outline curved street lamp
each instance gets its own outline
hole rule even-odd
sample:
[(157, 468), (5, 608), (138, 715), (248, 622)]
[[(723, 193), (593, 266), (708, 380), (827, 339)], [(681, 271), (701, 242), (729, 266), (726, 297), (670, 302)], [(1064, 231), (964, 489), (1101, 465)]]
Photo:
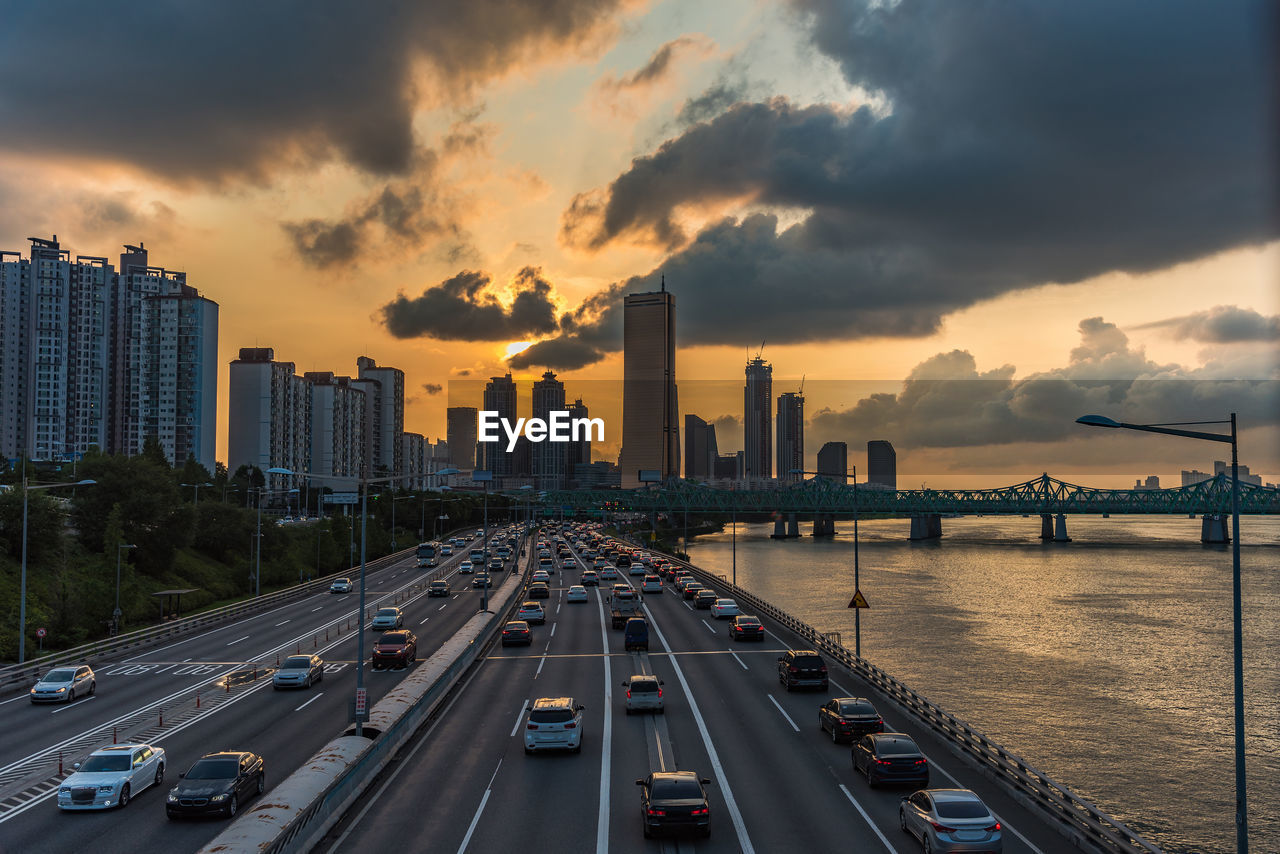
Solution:
[[(1143, 425), (1120, 422), (1101, 415), (1085, 415), (1077, 418), (1075, 422), (1089, 426), (1125, 429), (1171, 435), (1229, 444), (1231, 449), (1232, 509), (1233, 619), (1235, 776), (1237, 848), (1238, 854), (1247, 854), (1248, 850), (1244, 709), (1240, 543), (1238, 448), (1236, 413), (1232, 412), (1228, 420), (1185, 422)], [(1230, 433), (1213, 433), (1175, 428), (1216, 424), (1230, 424)]]

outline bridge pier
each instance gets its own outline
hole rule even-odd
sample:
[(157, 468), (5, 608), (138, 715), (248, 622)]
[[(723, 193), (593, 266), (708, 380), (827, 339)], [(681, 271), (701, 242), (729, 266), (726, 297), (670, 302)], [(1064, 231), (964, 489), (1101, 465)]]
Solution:
[(1056, 515), (1055, 525), (1055, 529), (1053, 538), (1055, 542), (1070, 542), (1071, 540), (1067, 533), (1066, 519), (1065, 514), (1061, 513)]
[(816, 537), (825, 536), (832, 536), (835, 534), (834, 523), (834, 514), (826, 514), (820, 513), (814, 515), (812, 536)]
[(1226, 544), (1231, 542), (1231, 525), (1230, 516), (1223, 514), (1207, 514), (1202, 517), (1202, 525), (1201, 542), (1205, 544)]
[(796, 513), (788, 513), (785, 517), (779, 512), (774, 520), (774, 531), (771, 535), (771, 539), (780, 539), (799, 538), (799, 533), (798, 519)]
[(789, 538), (797, 538), (800, 536), (798, 522), (798, 517), (796, 513), (789, 513), (787, 520), (787, 529), (786, 536)]
[(1054, 537), (1054, 531), (1052, 514), (1046, 513), (1041, 513), (1041, 532), (1039, 536), (1040, 540), (1052, 540)]
[(919, 514), (911, 516), (910, 540), (939, 539), (942, 535), (941, 516), (937, 514)]

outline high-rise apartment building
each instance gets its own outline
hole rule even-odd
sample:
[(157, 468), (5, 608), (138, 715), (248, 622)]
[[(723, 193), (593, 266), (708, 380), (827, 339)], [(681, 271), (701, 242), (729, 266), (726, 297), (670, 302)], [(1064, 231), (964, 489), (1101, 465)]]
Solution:
[(378, 366), (373, 358), (361, 355), (357, 360), (358, 376), (363, 381), (374, 383), (371, 402), (369, 431), (366, 437), (366, 456), (370, 464), (370, 475), (403, 473), (405, 468), (401, 455), (400, 437), (404, 430), (404, 407), (405, 385), (404, 372), (396, 368)]
[(424, 488), (426, 484), (426, 473), (428, 469), (427, 442), (422, 434), (407, 432), (401, 434), (400, 438), (403, 479), (396, 482), (398, 487), (402, 489), (416, 490)]
[(779, 396), (777, 402), (776, 433), (777, 477), (784, 482), (798, 483), (803, 480), (804, 460), (804, 397), (797, 392), (785, 392)]
[(685, 467), (685, 478), (707, 479), (714, 477), (715, 465), (718, 449), (714, 425), (693, 414), (686, 414), (684, 419)]
[(365, 442), (365, 392), (347, 376), (337, 376), (332, 372), (307, 372), (304, 377), (310, 388), (311, 410), (310, 461), (311, 485), (318, 488), (328, 488), (340, 492), (355, 491), (362, 470)]
[(33, 239), (29, 261), (14, 252), (0, 252), (0, 452), (11, 457), (23, 454), (36, 459), (69, 459), (95, 446), (106, 452), (140, 454), (146, 439), (156, 439), (171, 464), (181, 465), (190, 455), (212, 472), (215, 468), (218, 306), (186, 284), (186, 274), (149, 266), (144, 246), (125, 246), (118, 274), (102, 256), (79, 256), (74, 260), (54, 240)]
[[(255, 467), (265, 473), (269, 468), (281, 468), (300, 473), (311, 472), (312, 428), (312, 386), (302, 377), (295, 375), (295, 363), (275, 361), (273, 348), (242, 348), (237, 359), (230, 363), (228, 434), (228, 470), (233, 474), (243, 465)], [(275, 488), (293, 484), (284, 475), (267, 475), (267, 486)]]
[(680, 456), (678, 418), (678, 401), (675, 380), (675, 295), (665, 291), (665, 282), (661, 291), (626, 295), (624, 299), (624, 343), (623, 428), (620, 465), (623, 488), (639, 487), (639, 471), (657, 471), (663, 479), (678, 477)]
[[(513, 425), (517, 417), (517, 388), (510, 373), (500, 377), (492, 377), (485, 387), (483, 395), (483, 410), (497, 412), (497, 418), (506, 419)], [(478, 462), (480, 469), (491, 471), (494, 481), (512, 478), (516, 473), (515, 453), (506, 451), (506, 441), (499, 430), (500, 441), (480, 443), (480, 454), (481, 458)]]
[(868, 465), (866, 483), (871, 484), (878, 484), (886, 488), (897, 490), (896, 469), (896, 453), (891, 443), (886, 440), (872, 440), (867, 443), (867, 451)]
[(474, 407), (449, 407), (446, 412), (446, 441), (451, 467), (467, 472), (474, 470), (477, 466), (478, 409)]
[[(577, 464), (591, 464), (591, 444), (590, 431), (582, 430), (578, 439), (566, 444), (565, 471), (565, 485), (570, 487), (574, 479)], [(589, 418), (589, 409), (579, 397), (568, 408), (569, 416), (571, 423), (576, 420)]]
[[(533, 485), (540, 490), (560, 490), (566, 487), (566, 471), (567, 443), (547, 441), (533, 443), (531, 450)], [(555, 374), (548, 369), (540, 381), (534, 382), (532, 398), (532, 417), (549, 422), (553, 411), (566, 411), (564, 384), (555, 378)]]
[(848, 480), (847, 444), (843, 442), (826, 442), (817, 454), (817, 463), (816, 470), (821, 477), (834, 481), (840, 484), (847, 484)]
[(744, 391), (744, 466), (743, 477), (748, 480), (766, 480), (772, 477), (772, 367), (758, 355), (747, 363), (745, 371), (746, 379)]

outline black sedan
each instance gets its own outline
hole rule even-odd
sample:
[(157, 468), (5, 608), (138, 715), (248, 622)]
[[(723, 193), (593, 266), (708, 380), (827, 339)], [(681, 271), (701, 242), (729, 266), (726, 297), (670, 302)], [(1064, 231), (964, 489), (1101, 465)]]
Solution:
[(700, 778), (696, 772), (686, 771), (655, 772), (635, 783), (641, 787), (641, 804), (644, 838), (650, 838), (656, 833), (696, 831), (702, 838), (710, 837), (709, 812), (709, 803), (704, 786), (709, 785), (711, 780)]
[(169, 793), (166, 804), (166, 814), (170, 819), (187, 816), (221, 815), (230, 818), (237, 814), (240, 804), (256, 794), (261, 794), (265, 788), (265, 771), (263, 758), (253, 753), (229, 751), (208, 754), (199, 759), (186, 773), (180, 775), (180, 782)]
[(447, 581), (441, 580), (436, 580), (431, 582), (428, 588), (428, 597), (447, 597), (450, 593), (450, 587)]
[(765, 636), (765, 630), (759, 619), (755, 616), (741, 615), (736, 617), (731, 621), (730, 632), (731, 636), (735, 642), (742, 641), (763, 641)]
[(505, 624), (502, 631), (501, 642), (502, 646), (507, 646), (521, 644), (530, 646), (532, 639), (531, 631), (528, 623), (524, 621), (510, 621)]
[(912, 738), (907, 734), (889, 732), (864, 735), (852, 748), (852, 759), (854, 770), (865, 773), (869, 786), (874, 787), (885, 783), (898, 784), (909, 784), (918, 788), (927, 788), (929, 783), (929, 763)]
[(869, 733), (883, 732), (885, 728), (884, 720), (871, 703), (865, 698), (845, 697), (830, 700), (819, 708), (819, 726), (824, 731), (830, 731), (834, 743), (843, 740), (854, 741)]

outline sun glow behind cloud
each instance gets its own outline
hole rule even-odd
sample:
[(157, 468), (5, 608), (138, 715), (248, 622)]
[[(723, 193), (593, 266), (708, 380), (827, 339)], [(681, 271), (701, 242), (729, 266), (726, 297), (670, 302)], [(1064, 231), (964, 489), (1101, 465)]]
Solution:
[(533, 341), (521, 341), (508, 344), (503, 358), (508, 359), (525, 350), (532, 345)]

